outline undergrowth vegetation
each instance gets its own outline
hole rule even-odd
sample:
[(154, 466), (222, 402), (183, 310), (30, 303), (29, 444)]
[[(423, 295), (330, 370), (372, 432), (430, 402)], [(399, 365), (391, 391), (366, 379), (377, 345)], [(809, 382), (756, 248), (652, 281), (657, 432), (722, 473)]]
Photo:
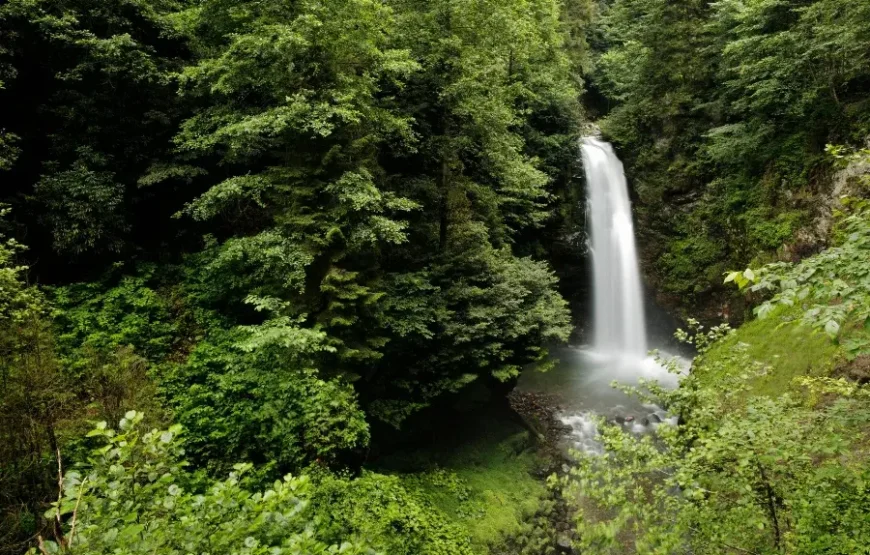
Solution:
[(549, 459), (538, 452), (538, 445), (529, 432), (511, 418), (506, 409), (490, 407), (462, 429), (445, 437), (436, 437), (424, 447), (404, 451), (378, 461), (373, 467), (380, 472), (398, 476), (405, 488), (429, 502), (451, 521), (457, 523), (465, 532), (475, 553), (485, 554), (502, 545), (506, 539), (525, 540), (530, 531), (523, 530), (536, 514), (546, 511), (549, 495), (543, 482), (532, 474), (539, 474), (549, 463)]
[(758, 307), (758, 319), (734, 331), (724, 325), (707, 331), (698, 324), (681, 338), (693, 341), (700, 354), (676, 390), (669, 391), (652, 384), (627, 391), (663, 405), (681, 418), (679, 426), (661, 425), (656, 436), (638, 439), (617, 426), (603, 426), (601, 434), (607, 456), (584, 458), (561, 483), (568, 495), (579, 501), (579, 543), (585, 553), (740, 553), (849, 554), (864, 552), (870, 543), (870, 468), (866, 464), (870, 446), (870, 382), (859, 370), (867, 354), (865, 338), (869, 296), (866, 281), (870, 223), (865, 203), (853, 201), (838, 222), (837, 245), (792, 267), (779, 263), (727, 277), (755, 295), (766, 293), (773, 296)]
[[(548, 555), (572, 550), (565, 496), (582, 495), (579, 545), (589, 553), (626, 549), (652, 553), (855, 553), (869, 545), (866, 465), (870, 368), (870, 238), (866, 138), (870, 128), (870, 4), (863, 0), (6, 0), (0, 4), (0, 107), (0, 153), (0, 554), (164, 554)], [(584, 290), (584, 210), (578, 139), (592, 128), (587, 109), (627, 160), (653, 285), (689, 310), (717, 291), (722, 306), (737, 297), (760, 317), (738, 331), (697, 331), (701, 356), (679, 390), (647, 390), (683, 420), (655, 441), (604, 430), (609, 459), (584, 459), (558, 492), (547, 491), (540, 478), (554, 467), (503, 401), (522, 373), (553, 368), (549, 349), (570, 339), (572, 320), (566, 293)]]

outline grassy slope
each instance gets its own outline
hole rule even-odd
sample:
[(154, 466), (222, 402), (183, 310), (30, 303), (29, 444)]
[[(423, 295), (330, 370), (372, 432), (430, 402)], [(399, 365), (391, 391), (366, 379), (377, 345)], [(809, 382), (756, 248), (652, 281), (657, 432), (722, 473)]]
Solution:
[(498, 545), (507, 537), (519, 533), (524, 521), (528, 521), (541, 506), (547, 492), (543, 482), (531, 473), (544, 462), (537, 454), (535, 445), (528, 432), (515, 421), (502, 414), (476, 414), (479, 419), (460, 432), (458, 441), (436, 441), (425, 448), (391, 455), (378, 463), (374, 470), (398, 475), (406, 488), (426, 498), (450, 520), (466, 529), (476, 551), (482, 554), (490, 553), (489, 547)]
[[(740, 344), (745, 344), (747, 353), (751, 359), (769, 366), (769, 371), (765, 376), (753, 379), (753, 390), (759, 395), (777, 395), (789, 390), (792, 379), (802, 375), (825, 376), (830, 374), (840, 357), (840, 348), (824, 334), (799, 323), (800, 309), (792, 308), (787, 310), (779, 309), (764, 319), (753, 320), (743, 325), (730, 336), (717, 344), (703, 357), (709, 362), (725, 356)], [(721, 377), (711, 371), (700, 376), (703, 381), (713, 381)], [(727, 365), (706, 365), (718, 369), (735, 367)]]

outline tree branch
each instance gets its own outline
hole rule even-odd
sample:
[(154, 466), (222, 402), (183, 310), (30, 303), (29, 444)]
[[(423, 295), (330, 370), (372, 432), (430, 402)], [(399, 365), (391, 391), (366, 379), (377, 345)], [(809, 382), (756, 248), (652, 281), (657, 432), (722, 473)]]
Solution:
[(85, 485), (87, 480), (86, 476), (82, 481), (80, 487), (78, 496), (75, 507), (73, 513), (71, 523), (71, 527), (69, 535), (67, 542), (67, 547), (71, 547), (74, 537), (77, 520), (77, 514), (83, 494)]

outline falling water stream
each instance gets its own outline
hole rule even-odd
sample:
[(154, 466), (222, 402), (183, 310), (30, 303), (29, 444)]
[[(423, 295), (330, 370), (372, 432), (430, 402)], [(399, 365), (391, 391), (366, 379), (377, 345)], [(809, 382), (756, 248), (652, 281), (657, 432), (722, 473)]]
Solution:
[(588, 196), (587, 211), (589, 215), (591, 247), (593, 266), (594, 347), (597, 352), (614, 358), (643, 359), (647, 354), (647, 345), (642, 293), (631, 208), (623, 165), (614, 152), (611, 145), (596, 138), (589, 137), (582, 140), (581, 151), (587, 179)]
[(593, 343), (589, 346), (563, 348), (554, 354), (560, 363), (555, 370), (546, 373), (526, 372), (518, 387), (526, 391), (553, 394), (559, 397), (563, 412), (560, 416), (562, 422), (571, 428), (570, 446), (588, 452), (600, 452), (595, 417), (602, 416), (636, 433), (651, 433), (660, 423), (674, 420), (660, 407), (646, 404), (613, 388), (612, 381), (635, 385), (640, 379), (655, 380), (666, 386), (674, 387), (679, 379), (648, 356), (647, 338), (641, 282), (628, 188), (623, 166), (610, 144), (594, 137), (583, 138), (580, 145), (587, 185), (587, 209), (589, 228), (593, 292)]

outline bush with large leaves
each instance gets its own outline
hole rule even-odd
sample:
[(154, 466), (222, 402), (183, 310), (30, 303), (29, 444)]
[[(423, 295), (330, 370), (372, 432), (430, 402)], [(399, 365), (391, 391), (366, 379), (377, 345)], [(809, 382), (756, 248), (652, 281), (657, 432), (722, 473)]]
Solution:
[(129, 555), (140, 554), (237, 553), (249, 555), (314, 555), (341, 554), (354, 555), (373, 552), (347, 543), (329, 545), (323, 541), (319, 527), (309, 508), (312, 484), (306, 479), (287, 475), (262, 492), (252, 493), (243, 487), (244, 476), (251, 465), (238, 464), (228, 478), (206, 484), (202, 492), (197, 492), (192, 477), (185, 472), (178, 425), (167, 430), (143, 431), (141, 412), (130, 411), (120, 422), (118, 431), (110, 430), (104, 421), (88, 435), (101, 438), (104, 444), (92, 453), (87, 470), (67, 472), (64, 476), (61, 498), (46, 515), (58, 521), (54, 541), (40, 540), (39, 552), (89, 555), (112, 553)]
[[(684, 422), (680, 426), (660, 425), (657, 439), (650, 436), (640, 439), (618, 426), (604, 426), (600, 434), (607, 456), (584, 456), (565, 480), (572, 498), (580, 500), (579, 543), (585, 554), (622, 554), (627, 544), (640, 554), (690, 552), (710, 555), (730, 552), (816, 554), (858, 554), (870, 541), (870, 496), (865, 485), (870, 475), (864, 461), (870, 417), (870, 390), (842, 380), (803, 377), (795, 391), (775, 398), (755, 395), (750, 386), (752, 378), (765, 375), (771, 368), (753, 361), (739, 345), (734, 351), (710, 360), (702, 357), (675, 392), (653, 388), (655, 400), (681, 415)], [(721, 337), (722, 329), (703, 334), (704, 342)], [(807, 402), (806, 391), (811, 399), (825, 399), (817, 407)], [(712, 383), (698, 378), (710, 374), (716, 377)]]

